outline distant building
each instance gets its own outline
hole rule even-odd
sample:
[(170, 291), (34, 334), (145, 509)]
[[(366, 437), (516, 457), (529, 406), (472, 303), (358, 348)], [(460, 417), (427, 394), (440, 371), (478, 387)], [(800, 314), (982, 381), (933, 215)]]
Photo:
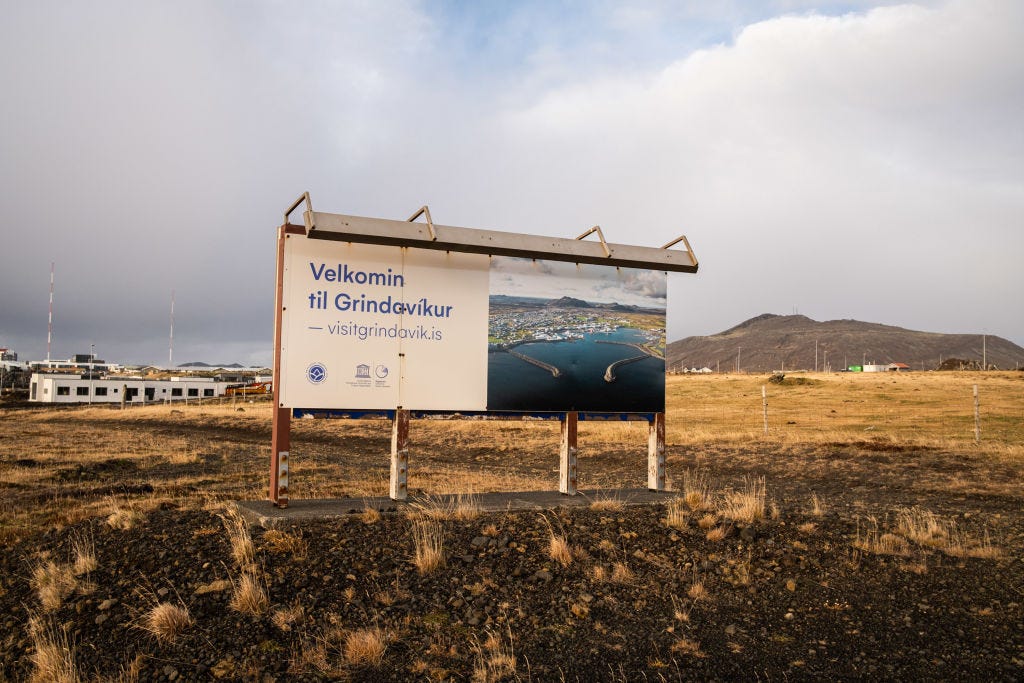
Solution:
[(889, 369), (889, 365), (885, 364), (863, 364), (863, 372), (867, 373), (870, 372), (887, 372)]
[(47, 360), (31, 361), (28, 365), (35, 370), (63, 371), (73, 373), (80, 371), (110, 372), (122, 370), (122, 366), (116, 363), (109, 363), (101, 359), (96, 359), (92, 354), (75, 354), (72, 358), (64, 360)]
[(908, 371), (911, 369), (909, 365), (902, 363), (890, 363), (887, 367), (889, 371), (895, 371), (899, 372)]
[(17, 353), (10, 349), (6, 348), (0, 348), (0, 361), (17, 361), (18, 357)]
[(44, 372), (32, 374), (29, 387), (29, 400), (34, 402), (51, 403), (120, 403), (123, 397), (127, 403), (171, 402), (215, 398), (223, 395), (230, 382), (219, 382), (211, 378), (193, 377), (175, 377), (168, 379), (153, 380), (136, 377), (108, 376), (93, 376), (89, 374)]

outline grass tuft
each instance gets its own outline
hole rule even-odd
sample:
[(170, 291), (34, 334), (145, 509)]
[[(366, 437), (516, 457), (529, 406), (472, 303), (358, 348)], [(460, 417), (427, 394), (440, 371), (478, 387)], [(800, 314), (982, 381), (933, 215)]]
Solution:
[(49, 612), (60, 608), (66, 598), (70, 596), (79, 585), (73, 566), (49, 560), (35, 566), (32, 573), (31, 584), (39, 599), (44, 612)]
[(598, 512), (622, 512), (625, 508), (625, 501), (612, 494), (602, 494), (598, 493), (589, 503), (589, 509)]
[(357, 665), (380, 666), (387, 647), (387, 637), (385, 632), (377, 626), (353, 631), (346, 635), (343, 648), (344, 660), (351, 665)]
[(623, 562), (615, 562), (612, 567), (610, 579), (613, 583), (624, 584), (633, 584), (636, 580), (636, 573)]
[(75, 536), (72, 541), (72, 551), (73, 559), (72, 568), (75, 576), (81, 576), (89, 573), (97, 569), (98, 563), (95, 552), (95, 545), (92, 537), (80, 536)]
[(426, 495), (421, 499), (410, 504), (409, 518), (427, 518), (437, 520), (471, 521), (478, 518), (483, 511), (477, 495), (470, 493), (460, 493), (453, 496), (438, 497)]
[(766, 492), (765, 477), (745, 477), (743, 489), (736, 491), (726, 491), (723, 495), (723, 499), (718, 511), (725, 518), (750, 524), (765, 518), (766, 502)]
[(306, 558), (308, 551), (308, 544), (301, 534), (287, 532), (276, 529), (269, 529), (263, 535), (263, 541), (267, 544), (267, 549), (274, 553), (291, 555), (294, 559), (299, 560)]
[(236, 509), (230, 508), (222, 517), (227, 531), (232, 553), (232, 557), (239, 568), (244, 570), (254, 564), (255, 556), (255, 547), (246, 521)]
[(512, 644), (512, 635), (510, 629), (504, 638), (495, 632), (487, 631), (487, 637), (481, 645), (478, 640), (472, 645), (475, 653), (472, 678), (473, 683), (496, 683), (509, 680), (519, 680), (516, 674), (517, 661)]
[(50, 626), (43, 626), (38, 618), (32, 617), (29, 623), (29, 631), (33, 644), (31, 657), (32, 673), (29, 680), (33, 683), (76, 683), (81, 680), (75, 664), (75, 647), (66, 630)]
[(188, 610), (185, 606), (162, 601), (145, 613), (142, 624), (143, 628), (162, 642), (172, 642), (186, 629), (193, 624), (193, 620)]
[(360, 514), (360, 518), (363, 523), (367, 525), (372, 525), (381, 520), (382, 516), (379, 510), (375, 508), (366, 506)]
[(422, 517), (413, 520), (413, 529), (414, 551), (413, 562), (420, 575), (428, 575), (445, 566), (444, 543), (444, 527), (441, 521), (435, 518), (427, 517)]
[(284, 632), (290, 632), (293, 627), (301, 623), (305, 620), (305, 608), (301, 605), (296, 603), (288, 607), (275, 609), (272, 615), (271, 620), (275, 627)]
[(233, 592), (229, 604), (231, 608), (241, 613), (253, 616), (259, 616), (265, 613), (269, 606), (269, 597), (263, 580), (256, 571), (250, 569), (242, 572), (238, 580), (232, 579)]
[(666, 512), (665, 523), (668, 527), (681, 530), (687, 528), (689, 517), (689, 512), (685, 499), (681, 498), (674, 498), (669, 500), (666, 506)]
[(106, 519), (106, 524), (112, 528), (119, 530), (127, 530), (132, 528), (143, 520), (144, 516), (135, 506), (133, 501), (126, 499), (123, 503), (114, 497), (109, 497), (107, 501), (109, 513)]
[(695, 512), (706, 510), (711, 507), (710, 485), (710, 474), (705, 470), (692, 470), (688, 469), (683, 472), (682, 485), (682, 497), (688, 507)]
[(549, 539), (548, 556), (554, 561), (564, 567), (571, 565), (573, 560), (572, 551), (568, 542), (564, 536), (551, 532)]
[(915, 506), (914, 508), (902, 508), (898, 510), (897, 515), (896, 530), (908, 539), (922, 546), (940, 548), (946, 547), (949, 543), (950, 537), (950, 527), (932, 512)]

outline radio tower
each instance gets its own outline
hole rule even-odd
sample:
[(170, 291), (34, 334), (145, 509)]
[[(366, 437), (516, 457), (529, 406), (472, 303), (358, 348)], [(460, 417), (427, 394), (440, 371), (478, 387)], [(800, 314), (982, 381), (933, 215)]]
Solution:
[(175, 294), (173, 288), (171, 293), (170, 316), (170, 326), (169, 349), (169, 369), (173, 369), (173, 339), (174, 317), (174, 304)]
[(49, 308), (48, 327), (46, 360), (49, 362), (51, 358), (51, 354), (53, 311), (54, 287), (54, 262), (51, 262), (50, 284), (49, 297)]

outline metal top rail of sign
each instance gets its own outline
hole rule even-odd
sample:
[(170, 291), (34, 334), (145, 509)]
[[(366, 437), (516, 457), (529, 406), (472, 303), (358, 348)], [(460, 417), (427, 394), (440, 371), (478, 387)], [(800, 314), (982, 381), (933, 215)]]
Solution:
[[(698, 271), (698, 262), (685, 236), (680, 236), (660, 248), (616, 244), (606, 242), (599, 226), (595, 226), (575, 239), (559, 238), (433, 224), (428, 207), (422, 207), (407, 221), (362, 217), (313, 211), (308, 193), (304, 193), (285, 214), (286, 225), (289, 214), (305, 201), (304, 221), (308, 238), (506, 256), (622, 267), (693, 273)], [(599, 242), (582, 240), (593, 233), (598, 234)], [(668, 249), (681, 242), (686, 251)], [(427, 223), (413, 223), (419, 216), (424, 216)]]

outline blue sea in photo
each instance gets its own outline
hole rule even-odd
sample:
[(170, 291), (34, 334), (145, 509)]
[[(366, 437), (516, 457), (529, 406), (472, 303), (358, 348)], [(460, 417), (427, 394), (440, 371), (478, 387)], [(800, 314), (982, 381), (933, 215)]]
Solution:
[(663, 360), (651, 357), (619, 367), (616, 371), (617, 380), (610, 383), (604, 380), (606, 368), (615, 361), (640, 355), (636, 348), (597, 342), (610, 341), (629, 343), (645, 343), (642, 331), (632, 328), (619, 328), (611, 332), (589, 334), (572, 341), (532, 342), (515, 346), (515, 351), (559, 368), (561, 376), (556, 378), (548, 371), (501, 351), (489, 353), (488, 370), (488, 411), (560, 411), (627, 412), (660, 412), (664, 410), (665, 381), (665, 365)]

